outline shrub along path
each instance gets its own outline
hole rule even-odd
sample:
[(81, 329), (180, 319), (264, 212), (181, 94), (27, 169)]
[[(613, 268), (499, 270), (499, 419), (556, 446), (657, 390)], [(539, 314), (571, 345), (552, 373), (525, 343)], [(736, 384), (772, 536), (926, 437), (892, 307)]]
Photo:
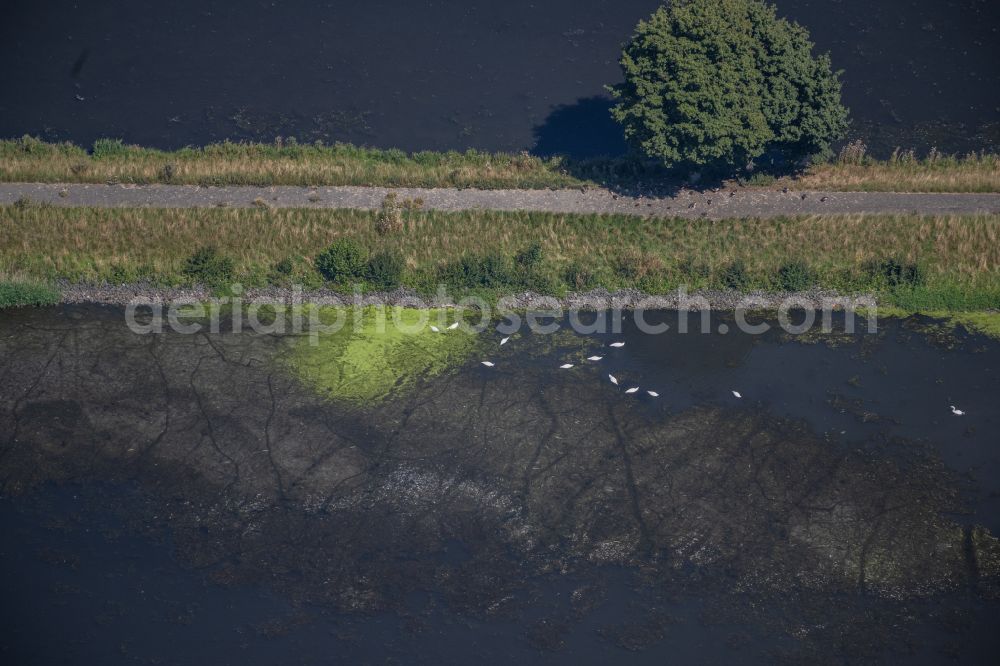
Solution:
[(14, 204), (19, 200), (63, 206), (182, 208), (203, 207), (244, 207), (377, 209), (389, 192), (395, 193), (400, 203), (429, 210), (456, 211), (483, 209), (488, 210), (569, 213), (608, 213), (714, 219), (803, 215), (910, 213), (923, 215), (946, 214), (1000, 213), (1000, 194), (778, 191), (751, 190), (681, 191), (673, 196), (656, 198), (620, 195), (604, 189), (584, 188), (569, 190), (500, 190), (355, 187), (300, 187), (292, 186), (258, 187), (233, 186), (213, 187), (161, 185), (109, 185), (0, 183), (0, 204)]

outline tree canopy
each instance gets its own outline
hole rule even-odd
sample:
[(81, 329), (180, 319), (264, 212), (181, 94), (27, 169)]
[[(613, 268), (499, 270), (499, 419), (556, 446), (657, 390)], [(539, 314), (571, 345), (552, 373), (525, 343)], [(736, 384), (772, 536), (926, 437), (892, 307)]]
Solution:
[(808, 33), (802, 26), (778, 17), (774, 6), (759, 0), (674, 0), (639, 23), (620, 60), (625, 81), (609, 89), (617, 102), (611, 113), (623, 125), (627, 140), (644, 154), (669, 166), (717, 164), (739, 166), (773, 148), (790, 155), (808, 155), (828, 150), (832, 142), (842, 137), (848, 126), (848, 112), (841, 102), (841, 83), (828, 55), (813, 56)]

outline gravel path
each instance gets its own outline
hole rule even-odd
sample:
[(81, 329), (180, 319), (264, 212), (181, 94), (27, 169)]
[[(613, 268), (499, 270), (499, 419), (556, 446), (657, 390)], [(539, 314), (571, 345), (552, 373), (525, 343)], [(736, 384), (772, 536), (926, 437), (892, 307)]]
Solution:
[(742, 190), (711, 192), (683, 191), (673, 197), (657, 198), (619, 195), (603, 189), (545, 190), (501, 190), (340, 187), (217, 187), (149, 185), (39, 184), (0, 183), (0, 204), (10, 204), (21, 198), (63, 206), (128, 207), (247, 207), (251, 206), (372, 209), (378, 207), (388, 192), (394, 191), (400, 199), (422, 200), (424, 209), (450, 211), (483, 209), (647, 215), (710, 219), (819, 214), (903, 213), (930, 214), (971, 213), (1000, 213), (1000, 194), (885, 193)]

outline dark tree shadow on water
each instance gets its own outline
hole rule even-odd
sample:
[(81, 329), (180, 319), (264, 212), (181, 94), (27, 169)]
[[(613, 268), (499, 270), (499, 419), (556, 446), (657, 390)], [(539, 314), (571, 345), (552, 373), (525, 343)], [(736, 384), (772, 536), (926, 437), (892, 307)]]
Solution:
[(546, 157), (561, 155), (577, 160), (600, 158), (619, 158), (629, 152), (621, 127), (611, 116), (612, 100), (600, 95), (581, 99), (571, 105), (559, 105), (534, 131), (535, 144), (532, 153)]

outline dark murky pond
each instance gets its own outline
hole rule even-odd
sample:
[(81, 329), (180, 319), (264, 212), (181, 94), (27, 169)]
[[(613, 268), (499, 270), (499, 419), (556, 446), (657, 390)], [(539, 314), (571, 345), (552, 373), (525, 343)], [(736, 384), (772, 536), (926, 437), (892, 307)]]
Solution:
[[(604, 85), (619, 81), (617, 58), (634, 25), (659, 5), (659, 0), (537, 0), (416, 2), (400, 0), (305, 2), (267, 0), (237, 3), (214, 0), (106, 0), (102, 2), (6, 0), (0, 7), (0, 137), (28, 134), (89, 144), (96, 138), (111, 136), (146, 145), (173, 147), (230, 139), (270, 140), (277, 136), (413, 149), (479, 148), (587, 155), (614, 154), (622, 150), (620, 133), (608, 116)], [(808, 26), (820, 51), (831, 51), (836, 68), (844, 69), (845, 99), (857, 123), (853, 131), (883, 155), (897, 146), (958, 152), (1000, 147), (1000, 4), (991, 0), (777, 0), (781, 13)]]
[[(0, 572), (0, 656), (17, 664), (422, 662), (747, 663), (995, 662), (1000, 639), (995, 629), (1000, 603), (1000, 427), (998, 342), (913, 320), (883, 321), (877, 334), (786, 335), (640, 333), (627, 321), (622, 336), (518, 335), (502, 348), (486, 333), (464, 363), (380, 402), (353, 406), (319, 398), (284, 363), (297, 339), (244, 333), (135, 335), (115, 308), (64, 307), (6, 312), (0, 320)], [(559, 371), (563, 359), (606, 354), (601, 362)], [(660, 394), (624, 394), (633, 384)], [(477, 362), (487, 353), (497, 366), (488, 370)], [(654, 317), (676, 323), (676, 312)]]

